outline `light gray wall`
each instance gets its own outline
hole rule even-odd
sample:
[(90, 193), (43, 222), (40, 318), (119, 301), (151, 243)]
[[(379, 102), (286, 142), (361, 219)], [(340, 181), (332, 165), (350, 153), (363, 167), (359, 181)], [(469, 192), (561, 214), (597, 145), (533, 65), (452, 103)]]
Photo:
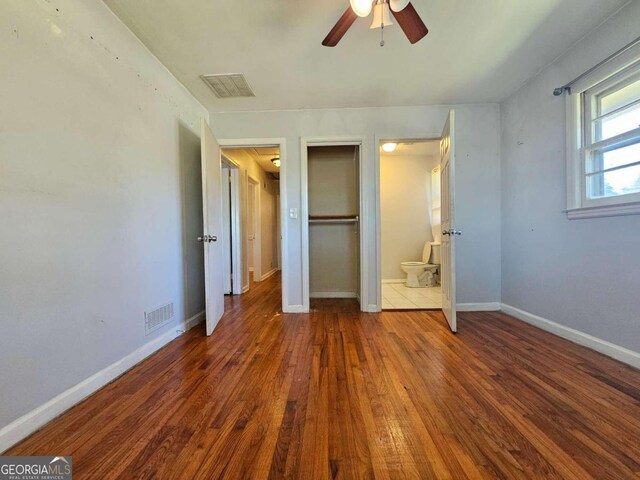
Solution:
[(640, 351), (640, 273), (640, 216), (587, 219), (569, 221), (562, 211), (566, 207), (565, 158), (565, 101), (552, 95), (553, 89), (564, 84), (588, 69), (638, 36), (640, 21), (640, 1), (635, 1), (584, 39), (570, 51), (532, 80), (502, 105), (502, 299), (505, 303), (566, 326), (636, 351)]
[[(360, 167), (367, 181), (363, 195), (370, 209), (376, 205), (375, 184), (374, 152), (377, 147), (376, 138), (428, 138), (439, 137), (450, 108), (456, 109), (457, 145), (456, 196), (457, 227), (465, 232), (457, 244), (458, 303), (500, 302), (500, 116), (499, 104), (476, 104), (472, 105), (397, 107), (259, 112), (211, 113), (212, 128), (217, 137), (227, 139), (258, 138), (285, 138), (287, 143), (286, 194), (281, 200), (286, 209), (301, 207), (300, 137), (338, 137), (363, 136), (367, 147)], [(288, 251), (283, 253), (289, 263), (284, 265), (283, 276), (287, 277), (285, 294), (289, 305), (302, 305), (302, 280), (301, 219), (283, 219), (288, 238)], [(377, 296), (378, 280), (370, 274), (367, 285), (368, 297), (373, 299)], [(376, 238), (376, 229), (365, 232), (366, 238)], [(370, 265), (375, 266), (378, 260), (374, 255), (367, 259)]]
[[(0, 6), (0, 195), (0, 428), (115, 362), (204, 309), (202, 248), (195, 240), (202, 227), (199, 130), (199, 121), (208, 114), (100, 1), (65, 0), (43, 1), (4, 0)], [(176, 321), (145, 338), (144, 311), (170, 301), (175, 303)]]

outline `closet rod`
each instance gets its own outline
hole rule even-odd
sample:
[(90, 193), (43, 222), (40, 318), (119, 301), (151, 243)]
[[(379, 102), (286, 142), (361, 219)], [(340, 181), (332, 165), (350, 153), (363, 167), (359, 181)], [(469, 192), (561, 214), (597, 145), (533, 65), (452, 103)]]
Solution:
[(340, 215), (333, 216), (309, 216), (309, 223), (357, 223), (359, 220), (359, 216), (355, 215), (346, 215), (348, 216)]

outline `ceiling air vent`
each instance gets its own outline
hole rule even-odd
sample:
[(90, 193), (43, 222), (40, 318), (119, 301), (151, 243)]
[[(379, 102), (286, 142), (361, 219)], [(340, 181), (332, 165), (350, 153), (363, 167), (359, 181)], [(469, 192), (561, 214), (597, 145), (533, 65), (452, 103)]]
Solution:
[(203, 75), (201, 77), (207, 84), (218, 98), (232, 98), (255, 97), (255, 95), (245, 78), (243, 74), (222, 74), (218, 75)]

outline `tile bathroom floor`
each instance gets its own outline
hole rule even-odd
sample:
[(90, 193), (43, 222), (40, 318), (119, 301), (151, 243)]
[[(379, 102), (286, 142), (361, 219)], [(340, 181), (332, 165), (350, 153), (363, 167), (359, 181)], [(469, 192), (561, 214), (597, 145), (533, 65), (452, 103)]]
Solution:
[(414, 309), (442, 309), (441, 290), (440, 284), (434, 287), (414, 288), (407, 288), (404, 283), (386, 283), (382, 285), (382, 309), (405, 309), (409, 310)]

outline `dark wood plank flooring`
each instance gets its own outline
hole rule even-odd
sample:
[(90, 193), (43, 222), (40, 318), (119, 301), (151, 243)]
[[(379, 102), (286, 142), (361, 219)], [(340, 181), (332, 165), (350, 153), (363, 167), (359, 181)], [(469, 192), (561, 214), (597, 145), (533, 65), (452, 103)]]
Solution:
[(617, 479), (640, 478), (640, 372), (610, 359), (529, 326), (500, 313), (461, 313), (459, 334), (451, 335), (440, 312), (410, 312), (360, 313), (354, 300), (314, 300), (312, 314), (280, 314), (279, 277), (273, 276), (243, 296), (226, 298), (227, 313), (212, 337), (207, 338), (201, 326), (190, 331), (9, 451), (10, 455), (73, 455), (75, 479), (202, 478), (324, 478), (437, 479), (494, 478)]

